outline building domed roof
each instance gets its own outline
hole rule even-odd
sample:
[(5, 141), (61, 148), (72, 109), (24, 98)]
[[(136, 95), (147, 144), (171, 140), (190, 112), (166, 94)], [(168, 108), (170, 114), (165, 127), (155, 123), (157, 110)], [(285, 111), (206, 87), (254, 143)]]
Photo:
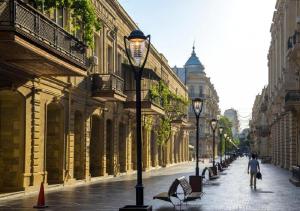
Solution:
[(204, 68), (204, 67), (197, 56), (196, 57), (195, 48), (193, 45), (193, 50), (191, 55), (190, 57), (185, 64), (185, 67), (193, 65), (191, 66), (199, 66), (199, 70), (200, 68), (203, 72)]

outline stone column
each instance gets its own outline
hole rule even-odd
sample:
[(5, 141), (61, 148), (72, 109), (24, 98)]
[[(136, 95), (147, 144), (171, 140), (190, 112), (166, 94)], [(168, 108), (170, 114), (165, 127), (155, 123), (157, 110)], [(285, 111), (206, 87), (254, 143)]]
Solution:
[(291, 159), (290, 166), (297, 165), (297, 144), (299, 133), (299, 113), (297, 112), (292, 112), (291, 119), (291, 136), (292, 134), (291, 140), (290, 149), (291, 157), (290, 155)]
[[(85, 153), (86, 157), (85, 161), (85, 177), (87, 181), (89, 181), (91, 177), (90, 170), (90, 150), (91, 128), (91, 117), (87, 117), (84, 123), (85, 133), (84, 132), (85, 140)], [(86, 117), (87, 113), (87, 111), (85, 115)]]
[(128, 115), (128, 127), (126, 127), (127, 137), (126, 136), (127, 142), (126, 140), (127, 144), (127, 154), (126, 159), (127, 167), (127, 171), (131, 171), (132, 169), (132, 149), (131, 151), (132, 147), (132, 128), (131, 130), (132, 126), (132, 117), (131, 119)]
[(113, 162), (112, 160), (113, 168), (113, 173), (114, 175), (118, 175), (120, 172), (120, 168), (118, 156), (119, 154), (119, 115), (116, 113), (114, 113), (112, 122), (114, 123), (112, 124), (113, 130), (112, 138), (113, 144), (111, 160), (112, 158)]
[(148, 154), (149, 150), (149, 130), (147, 129), (143, 126), (142, 127), (142, 140), (143, 138), (142, 144), (142, 148), (143, 164), (143, 170), (147, 170), (149, 167), (149, 160), (148, 162), (149, 156)]
[(279, 151), (280, 156), (280, 160), (279, 164), (282, 168), (284, 165), (284, 140), (285, 142), (284, 137), (284, 115), (281, 115), (280, 118), (280, 137), (279, 135), (280, 140)]
[[(45, 138), (43, 134), (44, 139), (42, 145), (40, 137), (42, 136), (41, 131), (41, 96), (38, 88), (38, 84), (34, 82), (33, 87), (31, 91), (31, 102), (30, 100), (31, 106), (31, 162), (30, 169), (25, 167), (27, 162), (25, 162), (24, 185), (25, 188), (31, 185), (39, 187), (40, 183), (43, 181), (43, 177), (45, 177), (45, 183), (47, 180), (46, 176), (45, 161)], [(29, 181), (30, 171), (33, 175)], [(26, 154), (26, 144), (25, 147), (25, 157), (27, 157)], [(30, 147), (30, 143), (25, 143), (28, 144)], [(24, 129), (27, 127), (26, 124)], [(26, 116), (25, 114), (25, 118), (27, 118)]]
[(171, 131), (170, 140), (169, 139), (170, 145), (170, 162), (173, 163), (174, 163), (174, 133), (175, 132)]
[(66, 183), (72, 183), (72, 180), (74, 180), (74, 146), (75, 142), (74, 127), (74, 112), (75, 112), (71, 107), (71, 93), (70, 95), (69, 93), (68, 115), (67, 113), (68, 123), (68, 127), (66, 142), (66, 175)]

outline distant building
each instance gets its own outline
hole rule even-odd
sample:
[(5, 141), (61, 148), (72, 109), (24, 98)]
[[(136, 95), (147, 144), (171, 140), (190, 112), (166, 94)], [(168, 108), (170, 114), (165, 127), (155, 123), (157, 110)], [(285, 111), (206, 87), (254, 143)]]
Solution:
[(233, 136), (234, 138), (238, 138), (239, 134), (239, 130), (240, 122), (239, 124), (238, 114), (236, 110), (232, 108), (230, 109), (225, 110), (224, 115), (226, 117), (231, 121), (232, 125), (232, 130)]
[[(174, 67), (173, 70), (181, 80), (188, 88), (189, 92), (189, 98), (192, 99), (199, 97), (204, 99), (204, 103), (203, 108), (201, 115), (199, 128), (200, 132), (199, 136), (200, 138), (200, 146), (199, 151), (201, 157), (211, 157), (213, 152), (212, 147), (212, 131), (210, 125), (210, 120), (213, 118), (217, 118), (217, 116), (220, 112), (219, 105), (218, 106), (219, 99), (218, 95), (214, 87), (209, 78), (204, 71), (204, 67), (197, 56), (195, 52), (195, 47), (193, 47), (192, 53), (190, 57), (182, 68)], [(189, 118), (189, 122), (193, 127), (196, 121), (194, 112), (192, 106), (190, 106), (188, 114)], [(195, 146), (195, 142), (196, 138), (195, 128), (192, 129), (190, 135), (190, 144)], [(217, 152), (217, 150), (214, 151)]]
[(249, 125), (250, 125), (251, 133), (251, 141), (250, 143), (252, 151), (258, 153), (261, 158), (266, 157), (271, 157), (272, 150), (272, 146), (270, 140), (270, 133), (269, 126), (267, 118), (267, 114), (268, 94), (268, 87), (264, 87), (261, 93), (256, 96), (253, 106), (252, 111), (252, 118)]

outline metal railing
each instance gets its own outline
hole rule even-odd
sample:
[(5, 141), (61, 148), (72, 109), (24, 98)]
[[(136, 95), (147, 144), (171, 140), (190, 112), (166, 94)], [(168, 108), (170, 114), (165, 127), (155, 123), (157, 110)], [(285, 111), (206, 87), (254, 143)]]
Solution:
[(51, 50), (55, 50), (60, 55), (68, 59), (72, 59), (72, 61), (83, 67), (87, 67), (86, 51), (86, 47), (83, 42), (80, 41), (66, 31), (54, 22), (38, 11), (29, 5), (19, 0), (0, 0), (0, 31), (16, 31), (22, 35), (30, 40), (43, 46)]
[(101, 91), (115, 91), (123, 93), (124, 91), (124, 81), (121, 77), (114, 74), (99, 74), (95, 73), (97, 74), (93, 74), (92, 79), (92, 88), (94, 92)]
[(292, 101), (300, 101), (300, 89), (299, 91), (297, 90), (288, 90), (287, 92), (286, 90), (285, 101), (285, 102)]

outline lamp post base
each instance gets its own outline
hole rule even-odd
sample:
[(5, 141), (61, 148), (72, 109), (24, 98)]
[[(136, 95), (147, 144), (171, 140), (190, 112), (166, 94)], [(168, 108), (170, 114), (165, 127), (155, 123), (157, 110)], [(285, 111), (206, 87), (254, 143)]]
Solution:
[(189, 182), (191, 186), (192, 190), (192, 192), (203, 192), (203, 188), (202, 181), (203, 180), (202, 176), (189, 176)]
[(119, 211), (152, 211), (152, 206), (146, 205), (127, 205), (121, 208), (119, 208)]

